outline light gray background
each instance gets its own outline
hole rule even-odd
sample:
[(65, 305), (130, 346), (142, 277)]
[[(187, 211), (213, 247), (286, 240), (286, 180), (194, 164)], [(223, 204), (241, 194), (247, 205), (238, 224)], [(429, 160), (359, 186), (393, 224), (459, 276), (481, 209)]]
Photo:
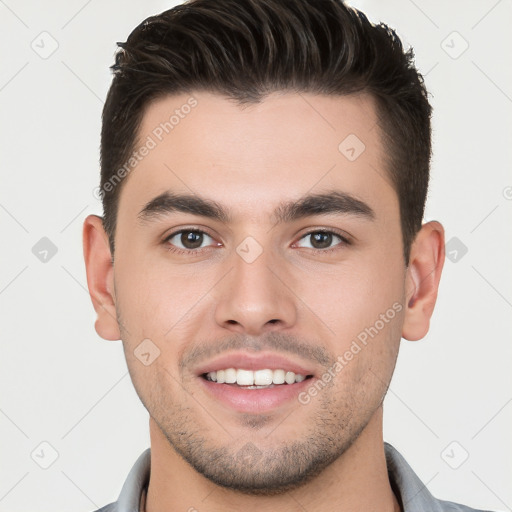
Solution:
[[(124, 41), (132, 29), (146, 17), (172, 7), (176, 2), (155, 1), (139, 2), (80, 0), (47, 2), (0, 0), (0, 101), (2, 116), (0, 139), (2, 262), (0, 269), (0, 304), (2, 319), (0, 433), (1, 451), (0, 510), (10, 512), (72, 510), (85, 512), (115, 500), (133, 462), (149, 444), (148, 415), (135, 394), (127, 370), (120, 342), (102, 341), (94, 332), (94, 312), (87, 292), (81, 242), (81, 223), (88, 213), (101, 213), (101, 204), (92, 194), (99, 181), (100, 112), (109, 86), (116, 41)], [(446, 261), (437, 307), (426, 339), (416, 342), (403, 341), (396, 372), (385, 403), (385, 438), (400, 450), (434, 495), (485, 509), (511, 510), (512, 457), (511, 314), (512, 302), (510, 217), (512, 208), (511, 143), (512, 87), (511, 83), (512, 11), (511, 0), (452, 1), (364, 0), (352, 2), (374, 21), (386, 21), (416, 50), (418, 67), (425, 77), (434, 108), (434, 159), (426, 219), (443, 221), (452, 258)], [(56, 255), (44, 254), (36, 243), (47, 236), (57, 248)]]

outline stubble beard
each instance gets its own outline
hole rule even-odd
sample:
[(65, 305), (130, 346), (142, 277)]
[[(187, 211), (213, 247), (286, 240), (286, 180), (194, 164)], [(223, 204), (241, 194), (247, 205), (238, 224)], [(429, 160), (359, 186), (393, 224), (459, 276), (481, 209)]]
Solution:
[[(220, 426), (211, 418), (212, 428), (201, 428), (191, 415), (190, 409), (176, 404), (147, 409), (153, 412), (152, 417), (175, 452), (197, 472), (218, 486), (247, 495), (271, 496), (285, 493), (303, 486), (313, 480), (349, 449), (367, 425), (373, 415), (371, 411), (357, 407), (353, 401), (341, 405), (339, 400), (333, 400), (324, 388), (325, 397), (320, 397), (319, 404), (297, 405), (298, 409), (311, 407), (310, 428), (298, 439), (282, 440), (279, 431), (295, 420), (293, 411), (280, 425), (276, 419), (267, 415), (243, 415), (240, 421), (242, 433), (237, 437), (223, 432), (223, 438), (229, 442), (216, 443), (211, 433)], [(256, 433), (269, 423), (271, 432), (259, 442)], [(271, 436), (280, 437), (279, 446), (268, 448)], [(277, 426), (272, 430), (270, 421), (275, 421)]]

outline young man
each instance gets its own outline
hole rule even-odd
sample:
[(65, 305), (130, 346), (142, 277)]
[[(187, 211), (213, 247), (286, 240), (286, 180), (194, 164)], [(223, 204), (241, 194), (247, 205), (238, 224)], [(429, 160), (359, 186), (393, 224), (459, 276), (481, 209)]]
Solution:
[(363, 14), (334, 0), (194, 0), (145, 21), (121, 44), (114, 67), (114, 78), (104, 109), (101, 147), (103, 218), (88, 216), (83, 229), (88, 285), (97, 315), (96, 330), (106, 340), (122, 339), (132, 383), (150, 415), (151, 447), (136, 462), (117, 501), (101, 511), (240, 511), (265, 510), (408, 511), (470, 511), (466, 506), (435, 500), (395, 448), (383, 442), (382, 405), (394, 368), (401, 338), (418, 340), (427, 334), (444, 262), (444, 229), (439, 222), (422, 223), (429, 176), (431, 110), (422, 80), (393, 30), (370, 24)]

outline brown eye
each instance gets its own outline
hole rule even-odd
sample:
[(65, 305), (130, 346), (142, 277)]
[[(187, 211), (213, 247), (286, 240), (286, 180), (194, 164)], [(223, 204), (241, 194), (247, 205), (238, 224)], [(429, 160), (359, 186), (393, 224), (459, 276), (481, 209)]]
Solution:
[(311, 243), (314, 248), (319, 249), (325, 249), (331, 246), (333, 237), (332, 233), (327, 233), (320, 232), (316, 233), (310, 234), (311, 238)]
[(332, 249), (338, 245), (343, 244), (349, 245), (349, 241), (342, 236), (330, 231), (313, 231), (303, 236), (298, 243), (299, 247), (308, 248), (316, 250), (324, 250), (326, 251)]
[(213, 240), (210, 236), (203, 232), (198, 230), (192, 230), (181, 230), (170, 235), (166, 240), (166, 242), (180, 249), (190, 250), (191, 251), (203, 247), (206, 241), (208, 245), (212, 245)]
[(195, 249), (201, 246), (203, 242), (203, 233), (188, 231), (190, 232), (182, 232), (180, 236), (180, 241), (186, 249)]

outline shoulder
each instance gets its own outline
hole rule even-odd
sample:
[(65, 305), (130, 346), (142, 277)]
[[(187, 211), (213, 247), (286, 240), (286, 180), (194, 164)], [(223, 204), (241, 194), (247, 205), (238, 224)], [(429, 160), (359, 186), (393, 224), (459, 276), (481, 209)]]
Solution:
[(150, 447), (141, 454), (131, 469), (124, 483), (120, 494), (117, 501), (109, 504), (92, 512), (127, 512), (138, 511), (140, 506), (142, 496), (145, 492), (146, 486), (149, 481), (151, 452)]
[(384, 444), (389, 480), (395, 494), (401, 503), (403, 512), (491, 512), (476, 509), (460, 504), (435, 498), (429, 491), (427, 487), (418, 477), (402, 455), (391, 445), (385, 442)]
[(444, 512), (492, 512), (488, 510), (475, 509), (461, 504), (448, 501), (436, 500), (440, 506), (440, 510)]

